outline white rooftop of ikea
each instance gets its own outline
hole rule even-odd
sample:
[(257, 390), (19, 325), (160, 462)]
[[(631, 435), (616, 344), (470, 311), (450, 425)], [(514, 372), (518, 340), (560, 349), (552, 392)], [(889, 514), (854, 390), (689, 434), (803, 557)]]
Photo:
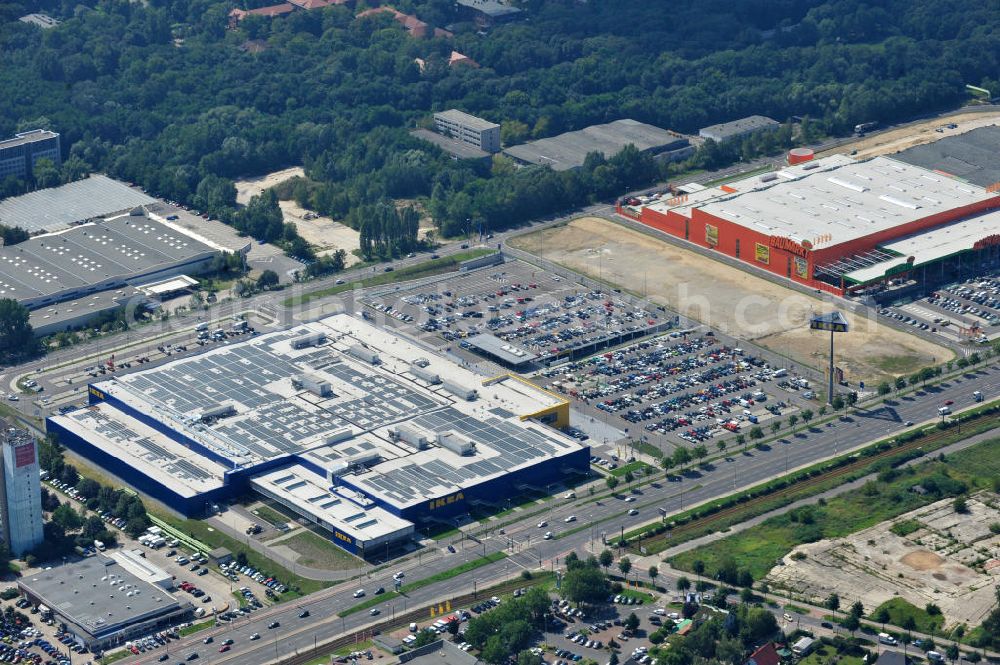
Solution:
[[(374, 504), (373, 498), (400, 509), (564, 455), (580, 452), (584, 447), (576, 441), (526, 416), (560, 405), (564, 400), (519, 378), (507, 376), (485, 379), (404, 339), (345, 313), (282, 331), (260, 335), (158, 367), (92, 384), (91, 393), (99, 398), (91, 406), (50, 419), (184, 497), (193, 497), (224, 485), (226, 472), (247, 471), (253, 487), (317, 521), (355, 528), (355, 536), (363, 539), (413, 526)], [(163, 432), (173, 432), (198, 445), (189, 447)], [(142, 423), (130, 411), (155, 422)]]
[(817, 250), (867, 236), (940, 213), (976, 203), (995, 196), (981, 188), (941, 174), (885, 157), (878, 157), (864, 162), (828, 165), (822, 159), (803, 176), (790, 179), (778, 172), (773, 184), (701, 206), (703, 211), (773, 236), (783, 236), (798, 241), (809, 240)]

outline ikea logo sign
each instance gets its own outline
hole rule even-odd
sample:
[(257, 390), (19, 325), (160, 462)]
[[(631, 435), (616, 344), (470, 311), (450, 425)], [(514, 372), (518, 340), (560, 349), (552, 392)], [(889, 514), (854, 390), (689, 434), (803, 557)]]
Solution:
[(101, 391), (90, 385), (89, 390), (89, 394), (99, 399), (104, 400), (106, 395)]
[(458, 493), (432, 500), (429, 502), (428, 506), (430, 510), (441, 508), (459, 501), (463, 500), (464, 496), (463, 492), (456, 492)]
[(334, 537), (353, 546), (354, 542), (352, 538), (344, 534), (338, 530), (334, 530)]

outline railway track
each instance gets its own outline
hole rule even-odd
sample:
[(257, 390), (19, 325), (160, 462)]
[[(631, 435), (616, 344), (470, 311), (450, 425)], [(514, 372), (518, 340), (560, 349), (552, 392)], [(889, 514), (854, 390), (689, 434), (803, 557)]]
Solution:
[[(801, 479), (786, 487), (775, 491), (720, 510), (712, 514), (688, 522), (660, 534), (641, 538), (629, 544), (628, 551), (641, 555), (643, 547), (648, 552), (659, 551), (650, 548), (682, 535), (695, 531), (700, 531), (713, 524), (721, 522), (741, 513), (749, 513), (748, 517), (754, 515), (754, 507), (785, 497), (801, 494), (816, 486), (874, 464), (881, 460), (923, 448), (953, 434), (950, 429), (936, 430), (913, 440), (887, 449), (870, 456), (861, 456), (846, 464), (817, 475)], [(995, 414), (981, 413), (962, 422), (971, 427), (985, 419), (996, 417)]]

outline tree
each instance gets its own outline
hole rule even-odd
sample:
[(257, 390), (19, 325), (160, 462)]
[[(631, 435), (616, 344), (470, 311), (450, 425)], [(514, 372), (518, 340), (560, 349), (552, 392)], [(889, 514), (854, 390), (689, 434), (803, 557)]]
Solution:
[(755, 595), (751, 587), (743, 587), (740, 591), (740, 599), (741, 603), (746, 604), (752, 603), (755, 599)]
[(953, 504), (953, 508), (956, 513), (963, 514), (967, 514), (969, 510), (967, 503), (967, 499), (963, 496), (959, 496), (954, 499)]
[(618, 565), (619, 569), (623, 575), (627, 577), (631, 569), (632, 565), (631, 561), (628, 557), (624, 557), (619, 560)]
[(608, 597), (609, 587), (606, 577), (596, 566), (592, 567), (584, 564), (568, 570), (564, 576), (561, 585), (561, 590), (563, 597), (572, 602), (594, 604), (602, 602)]
[(639, 619), (633, 611), (623, 622), (623, 626), (630, 631), (634, 633), (638, 628), (640, 624), (640, 620)]
[(771, 423), (770, 428), (772, 435), (776, 435), (782, 427), (781, 419), (776, 419)]
[(860, 618), (852, 613), (845, 617), (842, 623), (843, 627), (851, 633), (852, 638), (860, 626)]
[(41, 348), (30, 323), (28, 310), (16, 300), (9, 298), (0, 298), (0, 363), (11, 364), (22, 361), (39, 353)]
[(460, 626), (460, 622), (456, 619), (452, 620), (447, 623), (446, 628), (449, 634), (453, 636), (457, 636), (459, 631)]
[(949, 660), (953, 662), (958, 659), (959, 655), (959, 649), (958, 645), (953, 642), (948, 644), (946, 648), (946, 655)]
[(704, 445), (696, 445), (692, 450), (692, 454), (695, 459), (701, 460), (707, 457), (708, 453), (707, 447)]
[(100, 484), (93, 480), (88, 478), (82, 478), (76, 488), (81, 495), (87, 499), (96, 498), (101, 488)]
[(607, 486), (610, 490), (614, 490), (619, 485), (619, 481), (617, 477), (609, 474), (605, 480)]
[(658, 567), (654, 565), (651, 565), (648, 570), (648, 574), (654, 586), (655, 586), (655, 582), (658, 575)]
[(47, 188), (54, 187), (61, 184), (61, 176), (59, 170), (51, 159), (45, 158), (39, 158), (34, 163), (32, 173), (37, 188)]
[(840, 606), (840, 599), (838, 594), (832, 592), (827, 598), (824, 603), (825, 607), (826, 607), (836, 614), (836, 613)]
[(257, 287), (262, 290), (266, 290), (274, 287), (279, 284), (279, 276), (275, 271), (268, 269), (263, 271), (257, 280)]
[(864, 607), (862, 602), (859, 600), (853, 603), (850, 608), (849, 611), (850, 614), (859, 618), (864, 615)]
[(689, 590), (691, 586), (690, 580), (685, 576), (679, 576), (676, 582), (676, 586), (678, 591), (685, 592)]
[(81, 535), (89, 539), (100, 539), (100, 535), (104, 533), (106, 529), (103, 520), (99, 517), (95, 515), (91, 515), (84, 523), (81, 531)]
[(606, 570), (612, 565), (614, 558), (613, 553), (609, 549), (605, 549), (600, 552), (598, 558), (599, 562), (602, 567)]
[(416, 638), (413, 644), (413, 648), (418, 648), (432, 643), (440, 639), (436, 633), (429, 629), (422, 629), (416, 636)]
[(906, 387), (906, 378), (901, 376), (895, 378), (894, 382), (894, 386), (897, 392), (900, 391)]
[(788, 419), (789, 425), (790, 427), (794, 428), (796, 424), (797, 424), (799, 420), (799, 416), (796, 414), (791, 414)]
[(892, 388), (887, 381), (883, 381), (878, 384), (877, 393), (879, 396), (883, 396), (887, 395), (891, 392)]
[(884, 632), (885, 625), (891, 618), (890, 614), (887, 608), (880, 606), (876, 611), (872, 618), (875, 621), (882, 624), (882, 628)]
[(542, 656), (529, 650), (522, 650), (517, 654), (516, 665), (542, 665), (543, 661)]
[(814, 416), (814, 412), (810, 409), (805, 409), (801, 411), (801, 416), (804, 422), (808, 424)]
[(698, 559), (692, 563), (692, 569), (696, 574), (700, 576), (704, 574), (705, 570), (705, 565), (702, 560)]
[(727, 441), (723, 439), (719, 439), (717, 442), (717, 448), (720, 453), (726, 452), (725, 451), (727, 447)]
[(64, 532), (77, 530), (82, 526), (83, 521), (79, 513), (68, 504), (61, 504), (52, 514), (52, 520), (55, 524), (59, 525)]
[(755, 425), (751, 428), (749, 432), (749, 436), (751, 440), (759, 440), (764, 438), (764, 433), (761, 427)]
[(683, 446), (678, 446), (673, 453), (673, 461), (674, 465), (679, 467), (683, 466), (691, 461), (691, 454), (689, 450)]

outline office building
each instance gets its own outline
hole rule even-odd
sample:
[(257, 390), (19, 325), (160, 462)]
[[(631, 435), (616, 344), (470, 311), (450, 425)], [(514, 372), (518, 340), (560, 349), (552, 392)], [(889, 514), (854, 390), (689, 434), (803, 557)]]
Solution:
[(3, 537), (12, 555), (21, 556), (36, 548), (43, 540), (42, 515), (38, 457), (34, 438), (26, 431), (7, 427), (2, 436), (2, 472), (0, 476), (0, 520), (2, 520)]
[(496, 153), (500, 151), (500, 125), (455, 109), (434, 113), (435, 130), (440, 134), (454, 138), (488, 153)]
[(23, 179), (30, 176), (38, 159), (46, 158), (51, 160), (57, 167), (61, 165), (60, 134), (46, 130), (39, 129), (16, 134), (13, 138), (0, 142), (0, 180), (13, 176)]

